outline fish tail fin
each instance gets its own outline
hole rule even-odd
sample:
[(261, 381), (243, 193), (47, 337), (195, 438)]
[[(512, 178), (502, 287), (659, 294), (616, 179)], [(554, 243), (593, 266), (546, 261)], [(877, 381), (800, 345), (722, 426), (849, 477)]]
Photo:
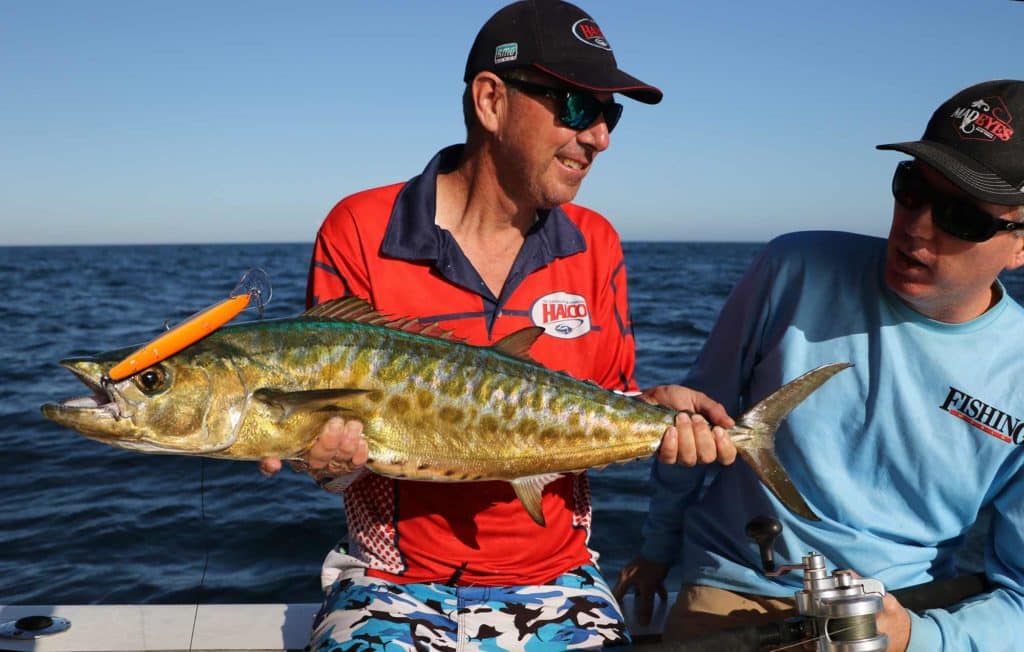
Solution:
[(787, 383), (752, 407), (742, 418), (743, 423), (749, 427), (756, 427), (764, 434), (770, 436), (774, 434), (785, 417), (804, 400), (838, 372), (854, 365), (843, 362), (827, 364), (816, 368)]
[(812, 370), (786, 384), (758, 403), (742, 416), (736, 430), (741, 434), (733, 439), (738, 441), (744, 431), (756, 433), (756, 438), (765, 444), (760, 446), (739, 447), (739, 453), (773, 494), (793, 513), (811, 520), (818, 520), (791, 481), (777, 458), (774, 447), (774, 435), (783, 420), (789, 413), (835, 374), (854, 365), (845, 362), (827, 364)]

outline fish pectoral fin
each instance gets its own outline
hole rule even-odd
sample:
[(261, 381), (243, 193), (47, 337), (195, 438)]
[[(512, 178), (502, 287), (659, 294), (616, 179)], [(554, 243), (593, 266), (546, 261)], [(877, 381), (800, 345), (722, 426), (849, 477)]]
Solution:
[(546, 526), (545, 520), (542, 509), (542, 493), (545, 486), (558, 478), (561, 474), (542, 474), (544, 475), (528, 476), (511, 481), (512, 488), (530, 516), (541, 528)]
[(290, 391), (285, 391), (269, 388), (260, 388), (253, 392), (252, 398), (268, 405), (282, 413), (282, 419), (286, 419), (298, 412), (313, 412), (332, 411), (342, 414), (352, 414), (351, 404), (353, 400), (362, 396), (372, 390), (356, 389), (337, 389)]
[(792, 482), (773, 451), (768, 448), (739, 449), (739, 454), (751, 468), (761, 481), (784, 505), (791, 512), (806, 519), (814, 521), (820, 520), (809, 507), (803, 497)]
[(543, 327), (531, 326), (516, 331), (504, 337), (489, 348), (511, 357), (533, 363), (538, 364), (529, 354), (529, 350), (539, 337), (546, 331)]

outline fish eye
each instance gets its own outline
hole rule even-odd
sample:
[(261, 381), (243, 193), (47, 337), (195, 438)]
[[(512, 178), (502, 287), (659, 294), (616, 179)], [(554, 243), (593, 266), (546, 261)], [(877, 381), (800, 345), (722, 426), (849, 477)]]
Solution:
[(141, 391), (147, 394), (152, 394), (160, 391), (165, 388), (167, 380), (167, 374), (164, 368), (160, 364), (144, 370), (135, 376), (134, 381)]

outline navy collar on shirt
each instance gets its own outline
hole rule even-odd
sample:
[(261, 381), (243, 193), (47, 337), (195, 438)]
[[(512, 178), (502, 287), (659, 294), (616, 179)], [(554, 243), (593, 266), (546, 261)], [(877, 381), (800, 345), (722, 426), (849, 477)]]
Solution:
[(477, 293), (489, 301), (501, 305), (526, 276), (557, 258), (569, 256), (586, 250), (585, 239), (580, 231), (559, 207), (538, 210), (538, 220), (527, 233), (523, 246), (515, 261), (499, 301), (494, 297), (448, 231), (435, 225), (437, 177), (439, 173), (454, 170), (460, 161), (464, 145), (455, 145), (443, 149), (434, 156), (421, 174), (411, 179), (398, 193), (381, 246), (381, 255), (404, 260), (432, 261), (438, 272), (451, 282)]

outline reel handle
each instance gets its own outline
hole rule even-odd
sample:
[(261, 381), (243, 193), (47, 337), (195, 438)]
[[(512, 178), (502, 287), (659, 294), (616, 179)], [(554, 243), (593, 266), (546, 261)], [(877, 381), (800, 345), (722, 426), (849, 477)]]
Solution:
[(746, 524), (745, 533), (756, 542), (759, 548), (762, 565), (766, 573), (770, 573), (776, 569), (772, 547), (775, 541), (782, 531), (782, 526), (778, 520), (768, 516), (761, 515), (754, 518)]

